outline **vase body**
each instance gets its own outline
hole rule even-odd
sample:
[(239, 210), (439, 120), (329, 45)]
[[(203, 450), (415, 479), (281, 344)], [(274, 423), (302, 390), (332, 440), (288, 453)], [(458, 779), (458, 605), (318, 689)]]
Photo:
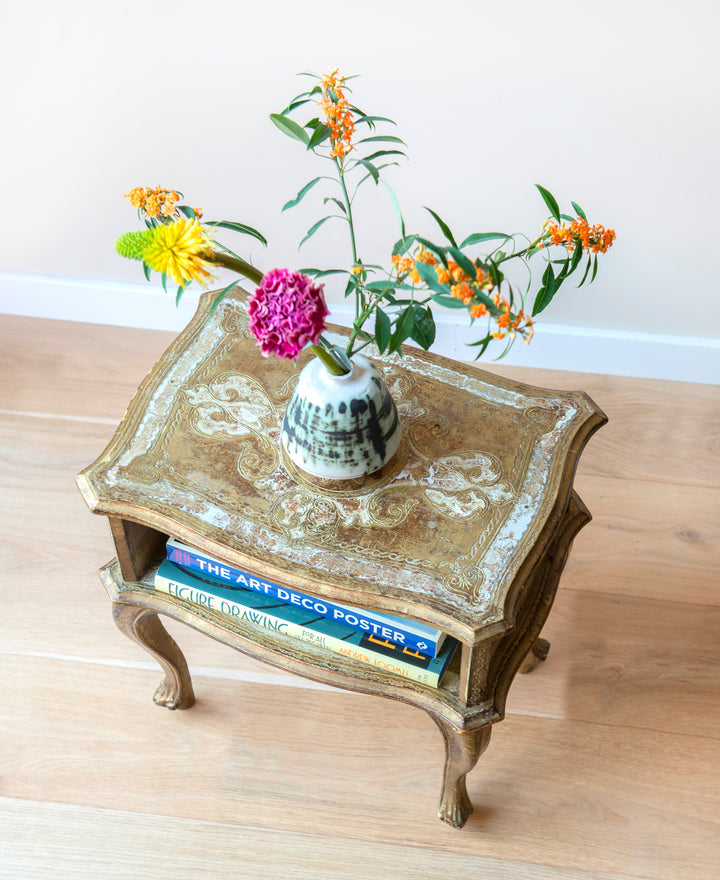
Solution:
[(286, 410), (280, 440), (290, 460), (302, 470), (316, 477), (328, 479), (350, 479), (373, 473), (389, 461), (397, 450), (401, 440), (401, 429), (395, 404), (378, 370), (364, 357), (357, 355), (353, 358), (353, 371), (340, 377), (330, 374), (318, 358), (313, 358), (301, 371), (296, 388)]

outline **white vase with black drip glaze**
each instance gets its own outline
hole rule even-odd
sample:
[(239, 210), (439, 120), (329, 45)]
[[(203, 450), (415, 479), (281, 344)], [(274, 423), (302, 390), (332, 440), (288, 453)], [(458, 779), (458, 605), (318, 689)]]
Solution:
[(298, 468), (315, 477), (326, 479), (352, 479), (373, 473), (385, 465), (397, 451), (401, 438), (401, 429), (396, 406), (379, 371), (365, 358), (357, 354), (352, 360), (352, 370), (344, 375), (332, 375), (316, 356), (301, 371), (296, 388), (286, 410), (282, 427), (281, 442), (289, 458)]

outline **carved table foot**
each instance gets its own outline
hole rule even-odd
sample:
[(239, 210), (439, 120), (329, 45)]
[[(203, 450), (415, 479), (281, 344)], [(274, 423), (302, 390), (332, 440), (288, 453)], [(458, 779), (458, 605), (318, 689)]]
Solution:
[(162, 667), (165, 675), (154, 696), (154, 703), (170, 709), (188, 709), (196, 702), (186, 661), (179, 647), (166, 630), (153, 610), (139, 606), (117, 603), (113, 603), (113, 617), (116, 624), (123, 633), (149, 651)]
[(471, 731), (459, 730), (445, 721), (432, 716), (443, 735), (446, 748), (446, 755), (442, 795), (438, 809), (438, 818), (457, 828), (462, 828), (474, 809), (467, 793), (466, 776), (473, 768), (490, 741), (491, 728), (489, 724)]
[(532, 645), (524, 659), (519, 669), (520, 673), (526, 674), (530, 672), (546, 659), (550, 648), (550, 642), (545, 639), (538, 637)]

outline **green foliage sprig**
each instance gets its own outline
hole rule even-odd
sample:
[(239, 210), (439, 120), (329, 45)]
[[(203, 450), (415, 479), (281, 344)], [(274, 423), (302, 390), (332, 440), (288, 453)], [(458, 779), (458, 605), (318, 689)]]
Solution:
[[(478, 232), (467, 235), (459, 242), (448, 224), (432, 209), (426, 208), (444, 237), (441, 244), (416, 234), (408, 234), (397, 197), (383, 177), (384, 170), (406, 157), (404, 140), (376, 129), (396, 124), (388, 117), (367, 114), (348, 101), (346, 80), (335, 71), (323, 77), (307, 74), (318, 82), (292, 99), (284, 110), (269, 117), (282, 132), (305, 146), (306, 150), (333, 164), (333, 174), (313, 177), (283, 207), (283, 211), (296, 207), (319, 183), (328, 188), (322, 202), (333, 210), (313, 223), (301, 240), (300, 248), (331, 219), (343, 221), (349, 233), (352, 265), (349, 269), (303, 269), (317, 278), (346, 275), (345, 296), (355, 297), (355, 315), (346, 353), (352, 355), (373, 341), (381, 352), (401, 352), (403, 343), (410, 340), (426, 350), (431, 347), (437, 334), (432, 305), (466, 309), (472, 320), (487, 319), (487, 332), (474, 344), (479, 358), (494, 340), (506, 339), (505, 353), (518, 335), (529, 342), (533, 334), (533, 318), (547, 308), (566, 280), (585, 265), (580, 286), (597, 275), (597, 253), (607, 251), (615, 237), (614, 231), (589, 225), (582, 209), (572, 201), (577, 217), (561, 213), (556, 199), (546, 187), (536, 185), (551, 216), (533, 241), (518, 233)], [(391, 250), (391, 270), (361, 260), (352, 206), (361, 187), (370, 183), (387, 188), (402, 234)], [(541, 251), (547, 256), (541, 283), (536, 289), (530, 314), (526, 314), (525, 303), (534, 286), (529, 261)], [(506, 264), (513, 260), (522, 263), (528, 272), (525, 290), (520, 290), (506, 278)], [(312, 117), (301, 125), (292, 117), (309, 105), (314, 109)]]

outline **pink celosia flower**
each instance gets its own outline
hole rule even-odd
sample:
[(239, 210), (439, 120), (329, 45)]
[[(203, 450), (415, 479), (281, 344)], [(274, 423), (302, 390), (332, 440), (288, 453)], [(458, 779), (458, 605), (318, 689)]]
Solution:
[(299, 272), (291, 272), (287, 269), (274, 269), (264, 275), (259, 286), (249, 301), (248, 309), (250, 330), (257, 339), (262, 354), (266, 356), (272, 354), (289, 359), (295, 359), (307, 343), (317, 344), (325, 325), (325, 319), (329, 313), (324, 298), (323, 285), (313, 283), (311, 278)]

